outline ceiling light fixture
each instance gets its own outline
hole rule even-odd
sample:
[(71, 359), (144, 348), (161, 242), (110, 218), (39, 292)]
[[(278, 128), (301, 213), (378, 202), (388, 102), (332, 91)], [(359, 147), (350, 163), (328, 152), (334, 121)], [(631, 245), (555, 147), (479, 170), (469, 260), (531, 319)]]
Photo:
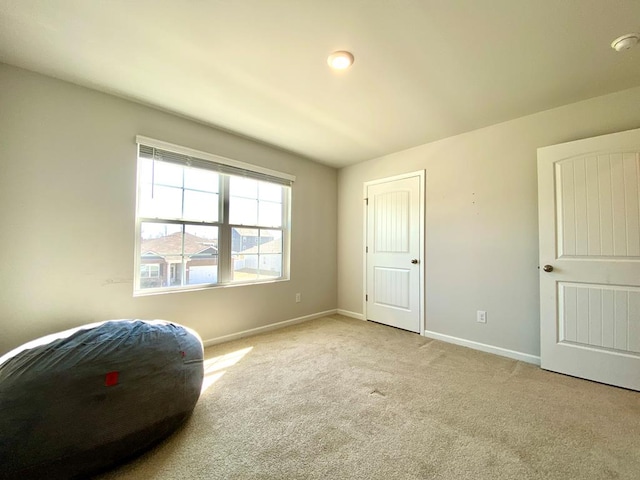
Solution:
[(619, 37), (611, 43), (611, 47), (615, 50), (619, 52), (630, 49), (640, 42), (640, 33), (631, 33)]
[(328, 64), (331, 68), (341, 70), (345, 69), (349, 67), (353, 64), (354, 60), (354, 56), (350, 52), (346, 51), (337, 51), (328, 56), (327, 60)]

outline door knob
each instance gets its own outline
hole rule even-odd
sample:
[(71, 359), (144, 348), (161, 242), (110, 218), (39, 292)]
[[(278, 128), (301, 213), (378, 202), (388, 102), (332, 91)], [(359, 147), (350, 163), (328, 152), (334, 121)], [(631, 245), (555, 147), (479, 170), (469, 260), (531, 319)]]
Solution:
[(419, 262), (419, 260), (417, 259), (412, 259), (411, 262), (413, 264), (418, 264)]
[(543, 270), (546, 272), (552, 272), (554, 269), (552, 265), (544, 265)]

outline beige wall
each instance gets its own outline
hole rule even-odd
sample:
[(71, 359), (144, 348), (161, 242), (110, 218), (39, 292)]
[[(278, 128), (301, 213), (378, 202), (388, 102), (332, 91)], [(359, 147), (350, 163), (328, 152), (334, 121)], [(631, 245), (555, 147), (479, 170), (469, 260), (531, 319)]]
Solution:
[[(363, 182), (422, 169), (426, 169), (426, 326), (429, 331), (539, 356), (538, 242), (536, 151), (538, 147), (634, 128), (640, 127), (640, 87), (533, 115), (406, 150), (340, 170), (338, 180), (339, 211), (338, 218), (338, 309), (362, 314), (363, 280), (362, 228), (363, 222)], [(487, 310), (487, 325), (476, 323), (476, 310)]]
[[(89, 322), (115, 318), (163, 318), (195, 328), (205, 340), (336, 308), (336, 170), (260, 144), (131, 102), (2, 64), (0, 66), (0, 354), (37, 336)], [(298, 179), (293, 187), (291, 281), (286, 282), (132, 298), (133, 284), (136, 133), (296, 175)], [(295, 304), (295, 292), (302, 293), (302, 303)]]
[[(338, 307), (354, 313), (362, 313), (362, 185), (365, 181), (421, 169), (427, 171), (426, 239), (426, 310), (427, 330), (535, 355), (539, 354), (538, 312), (536, 147), (640, 127), (640, 88), (581, 102), (421, 146), (339, 170), (336, 189), (336, 171), (285, 152), (125, 100), (0, 64), (0, 354), (36, 336), (88, 322), (114, 318), (164, 318), (191, 326), (210, 339)], [(132, 298), (136, 133), (294, 174), (292, 259), (291, 282)], [(488, 324), (475, 323), (475, 311), (488, 310)], [(294, 304), (295, 292), (302, 292), (302, 303)]]

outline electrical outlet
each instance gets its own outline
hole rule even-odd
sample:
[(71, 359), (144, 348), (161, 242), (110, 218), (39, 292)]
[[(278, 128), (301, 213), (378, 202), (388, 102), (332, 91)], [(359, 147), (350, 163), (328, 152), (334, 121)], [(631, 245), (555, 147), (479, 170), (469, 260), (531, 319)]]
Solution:
[(296, 293), (295, 297), (295, 301), (296, 303), (300, 303), (301, 301), (301, 295), (300, 293)]
[(479, 323), (486, 323), (487, 321), (487, 312), (485, 311), (477, 311), (477, 320), (475, 320)]

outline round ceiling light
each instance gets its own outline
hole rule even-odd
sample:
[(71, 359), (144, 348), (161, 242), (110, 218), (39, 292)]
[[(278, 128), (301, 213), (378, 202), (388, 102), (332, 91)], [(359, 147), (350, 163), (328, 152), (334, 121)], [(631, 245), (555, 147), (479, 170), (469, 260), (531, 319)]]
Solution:
[(354, 56), (350, 52), (346, 51), (337, 51), (328, 56), (327, 60), (328, 64), (331, 68), (341, 70), (345, 69), (349, 67), (353, 64), (354, 60)]
[(611, 47), (615, 50), (619, 52), (630, 49), (636, 45), (640, 40), (640, 33), (630, 33), (632, 34), (627, 34), (617, 38), (611, 43)]

